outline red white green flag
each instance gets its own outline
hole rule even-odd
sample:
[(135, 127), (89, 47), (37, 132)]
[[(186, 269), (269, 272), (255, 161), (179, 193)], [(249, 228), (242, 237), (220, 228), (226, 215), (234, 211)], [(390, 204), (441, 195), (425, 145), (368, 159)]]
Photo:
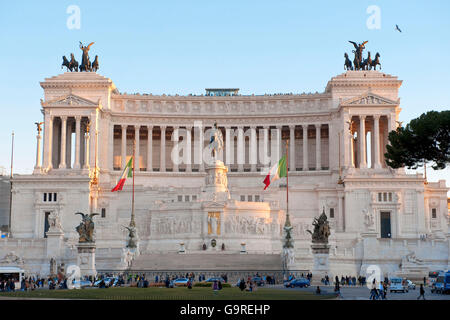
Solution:
[(131, 178), (133, 175), (132, 167), (133, 157), (130, 157), (130, 158), (124, 169), (120, 179), (117, 184), (111, 191), (112, 192), (118, 191), (122, 190), (126, 180), (126, 178)]
[(279, 162), (274, 165), (269, 171), (268, 175), (266, 177), (263, 182), (265, 184), (264, 191), (268, 188), (271, 183), (283, 177), (287, 176), (286, 156), (283, 156), (279, 161)]

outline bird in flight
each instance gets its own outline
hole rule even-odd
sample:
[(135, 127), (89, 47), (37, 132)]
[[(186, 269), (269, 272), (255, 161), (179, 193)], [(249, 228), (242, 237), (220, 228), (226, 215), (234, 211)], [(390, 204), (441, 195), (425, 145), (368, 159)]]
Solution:
[(395, 30), (399, 31), (401, 33), (402, 32), (398, 25), (396, 24)]

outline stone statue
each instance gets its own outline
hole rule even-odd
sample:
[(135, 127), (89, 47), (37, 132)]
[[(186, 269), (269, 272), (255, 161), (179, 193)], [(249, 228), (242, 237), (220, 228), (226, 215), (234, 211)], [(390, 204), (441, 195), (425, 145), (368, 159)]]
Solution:
[(365, 48), (365, 44), (369, 43), (366, 41), (360, 44), (358, 44), (352, 41), (348, 41), (354, 45), (355, 49), (356, 50), (352, 51), (355, 55), (354, 62), (354, 70), (361, 70), (363, 61), (362, 59), (363, 51)]
[(94, 226), (93, 217), (100, 214), (96, 213), (86, 214), (79, 212), (78, 212), (74, 214), (77, 214), (82, 215), (82, 220), (80, 224), (76, 228), (76, 230), (79, 234), (79, 243), (90, 243), (94, 242), (93, 234), (95, 225)]
[(362, 70), (371, 70), (372, 66), (372, 63), (371, 54), (369, 50), (367, 59), (365, 59), (362, 63)]
[(380, 71), (381, 69), (381, 64), (379, 58), (380, 58), (380, 54), (377, 52), (375, 56), (375, 58), (371, 63), (371, 69), (374, 68), (372, 69), (376, 70), (376, 66), (379, 65), (380, 67)]
[(328, 243), (328, 238), (330, 235), (330, 230), (329, 223), (326, 216), (324, 208), (323, 207), (323, 211), (319, 218), (314, 218), (314, 220), (312, 224), (314, 227), (314, 231), (307, 230), (312, 236), (312, 242), (315, 243)]
[(353, 66), (351, 60), (349, 58), (347, 53), (345, 53), (344, 56), (345, 57), (344, 70), (353, 70)]
[(411, 264), (415, 264), (419, 265), (423, 264), (423, 260), (417, 258), (414, 251), (410, 251), (402, 260), (402, 265), (405, 265), (405, 262)]
[(42, 125), (45, 123), (43, 122), (35, 122), (35, 123), (37, 127), (38, 135), (40, 135), (42, 131)]
[(63, 58), (63, 62), (61, 66), (61, 68), (66, 67), (66, 70), (72, 72), (74, 72), (72, 71), (78, 72), (78, 62), (75, 60), (74, 55), (75, 54), (71, 53), (71, 59), (69, 62), (65, 55), (61, 58)]
[(373, 212), (366, 209), (363, 209), (362, 212), (364, 215), (364, 219), (365, 219), (364, 223), (366, 226), (368, 230), (373, 230), (375, 225), (374, 217)]
[(61, 230), (62, 228), (59, 215), (54, 211), (52, 211), (49, 216), (48, 219), (50, 227), (50, 230), (54, 231), (55, 230)]
[(56, 261), (54, 257), (53, 256), (50, 260), (50, 274), (51, 276), (55, 276), (57, 273), (57, 268)]
[(211, 234), (213, 235), (217, 235), (218, 221), (219, 220), (215, 217), (216, 216), (212, 214), (208, 216), (208, 222), (211, 229)]
[(129, 238), (127, 246), (127, 248), (135, 248), (137, 247), (135, 239), (136, 239), (136, 228), (134, 227), (128, 227), (124, 226), (124, 228), (126, 228), (128, 230), (129, 234), (128, 236)]
[(79, 65), (77, 61), (76, 61), (73, 53), (71, 53), (71, 59), (69, 64), (69, 68), (72, 72), (72, 69), (76, 72), (80, 71), (78, 69)]
[(82, 42), (80, 40), (80, 48), (83, 52), (82, 57), (82, 61), (80, 67), (80, 71), (86, 71), (84, 72), (91, 71), (92, 71), (91, 63), (90, 60), (88, 52), (89, 52), (90, 48), (94, 43), (94, 42), (91, 43), (87, 46), (83, 46)]
[(0, 264), (13, 264), (22, 265), (24, 264), (24, 260), (20, 257), (16, 255), (14, 251), (12, 251), (6, 255), (5, 256), (0, 262)]
[(97, 71), (99, 68), (98, 55), (96, 55), (93, 63), (92, 64), (92, 70), (93, 72), (97, 72)]
[(216, 160), (217, 154), (219, 152), (223, 149), (223, 136), (221, 130), (217, 128), (217, 124), (215, 121), (213, 128), (211, 129), (210, 140), (210, 148), (212, 148), (213, 156)]
[(72, 71), (71, 66), (70, 68), (70, 63), (67, 59), (66, 56), (64, 56), (62, 57), (63, 61), (61, 67), (62, 70), (64, 66), (65, 68), (66, 66), (66, 71), (70, 71), (68, 70)]
[(286, 216), (286, 221), (284, 226), (283, 229), (285, 233), (284, 240), (283, 248), (292, 248), (294, 247), (293, 244), (292, 232), (293, 228), (290, 222), (289, 215), (288, 213)]

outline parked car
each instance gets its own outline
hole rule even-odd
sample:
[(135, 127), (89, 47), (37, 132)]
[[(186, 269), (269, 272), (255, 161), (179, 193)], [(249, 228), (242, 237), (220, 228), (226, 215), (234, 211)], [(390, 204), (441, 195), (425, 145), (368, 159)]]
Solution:
[(204, 281), (204, 282), (209, 283), (213, 283), (215, 281), (219, 281), (223, 283), (225, 282), (223, 278), (219, 277), (214, 277), (210, 278)]
[(104, 281), (105, 285), (105, 287), (113, 287), (117, 284), (118, 280), (117, 278), (111, 277), (105, 277), (107, 278), (97, 280), (94, 284), (94, 286), (99, 286), (102, 280)]
[(90, 287), (92, 286), (92, 283), (90, 281), (86, 280), (76, 280), (71, 284), (73, 284), (73, 288), (77, 288), (75, 289)]
[(189, 281), (189, 279), (187, 278), (178, 278), (173, 281), (173, 285), (176, 286), (187, 286), (187, 285)]
[(408, 289), (413, 290), (417, 289), (416, 288), (416, 284), (412, 282), (413, 281), (407, 279), (406, 281), (407, 283)]
[(308, 279), (304, 278), (296, 278), (298, 279), (294, 279), (288, 282), (285, 282), (285, 287), (287, 288), (302, 287), (300, 288), (304, 287), (306, 288), (310, 286), (310, 282)]
[(406, 281), (402, 281), (404, 280), (401, 278), (391, 278), (390, 280), (390, 284), (389, 288), (390, 292), (404, 292), (402, 293), (408, 292), (408, 286)]

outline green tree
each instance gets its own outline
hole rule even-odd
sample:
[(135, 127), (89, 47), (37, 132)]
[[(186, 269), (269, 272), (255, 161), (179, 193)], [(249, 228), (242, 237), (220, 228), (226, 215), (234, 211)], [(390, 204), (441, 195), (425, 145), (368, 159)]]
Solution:
[(450, 162), (450, 110), (440, 112), (432, 111), (423, 114), (418, 118), (414, 119), (404, 127), (400, 127), (395, 131), (389, 133), (389, 139), (390, 145), (387, 145), (387, 152), (385, 155), (387, 165), (393, 168), (408, 167), (406, 168), (415, 169), (428, 162), (433, 162), (432, 168), (436, 170), (445, 168)]

